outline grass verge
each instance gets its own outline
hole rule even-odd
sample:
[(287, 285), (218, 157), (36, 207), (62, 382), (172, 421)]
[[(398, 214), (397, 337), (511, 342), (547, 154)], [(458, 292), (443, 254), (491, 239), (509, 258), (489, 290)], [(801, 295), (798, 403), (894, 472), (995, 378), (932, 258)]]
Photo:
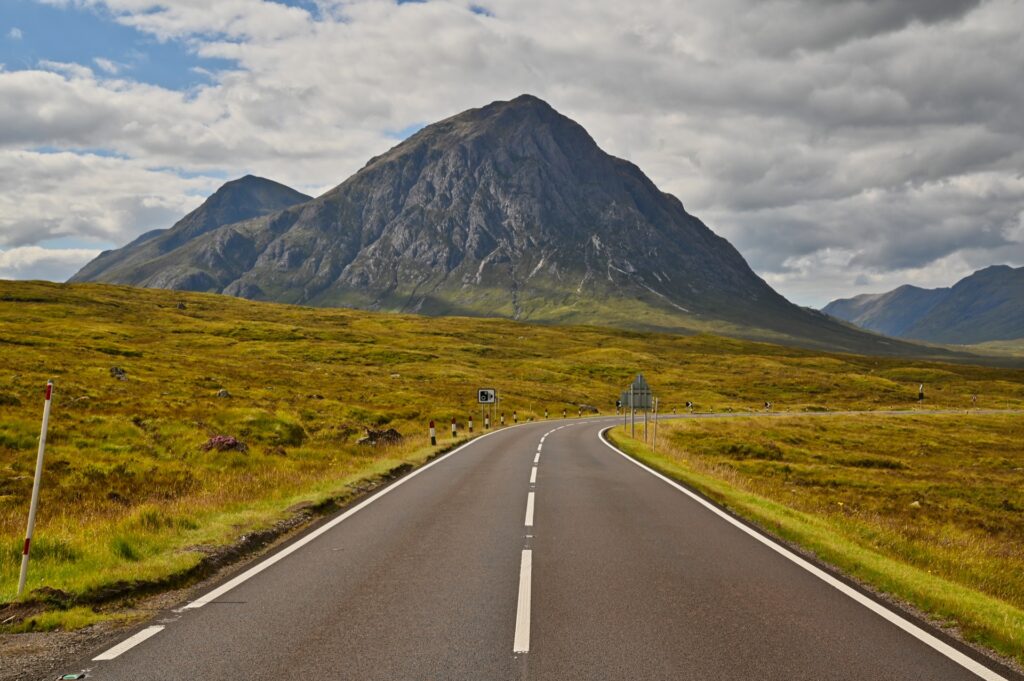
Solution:
[[(1020, 448), (1020, 416), (955, 417), (874, 415), (870, 416), (778, 419), (738, 418), (728, 422), (696, 420), (663, 424), (658, 453), (617, 427), (608, 434), (616, 446), (660, 472), (687, 485), (771, 533), (806, 550), (858, 580), (913, 605), (941, 624), (956, 626), (964, 637), (1024, 664), (1024, 546), (1020, 513), (1005, 507), (1017, 508), (1024, 455)], [(917, 451), (898, 457), (892, 452), (926, 435), (933, 450), (914, 465), (904, 461), (923, 457)], [(849, 442), (849, 436), (867, 431), (873, 444)], [(989, 450), (1009, 454), (991, 459)], [(974, 451), (964, 445), (974, 441)]]

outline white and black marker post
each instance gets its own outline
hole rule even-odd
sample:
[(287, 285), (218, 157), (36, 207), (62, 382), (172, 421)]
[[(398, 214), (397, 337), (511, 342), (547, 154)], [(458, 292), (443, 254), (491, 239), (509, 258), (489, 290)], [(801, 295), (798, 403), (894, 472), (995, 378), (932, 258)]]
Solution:
[(513, 412), (513, 423), (516, 424), (518, 423), (518, 419), (517, 412), (515, 409)]
[(473, 432), (473, 418), (471, 413), (468, 418), (468, 431), (471, 435)]
[(457, 438), (457, 428), (456, 417), (453, 416), (451, 422), (451, 430), (452, 438), (455, 439)]
[(434, 420), (429, 420), (429, 430), (430, 440), (431, 446), (436, 446), (436, 431), (435, 424)]
[(21, 597), (26, 584), (31, 542), (34, 531), (39, 499), (45, 448), (53, 386), (52, 381), (48, 381), (46, 388), (43, 414), (30, 507), (25, 541), (24, 541), (17, 596)]

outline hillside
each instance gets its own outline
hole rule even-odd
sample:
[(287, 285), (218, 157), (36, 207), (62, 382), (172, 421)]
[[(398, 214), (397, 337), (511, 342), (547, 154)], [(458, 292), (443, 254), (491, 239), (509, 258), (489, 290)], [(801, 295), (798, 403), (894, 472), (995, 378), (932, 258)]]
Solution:
[(950, 344), (975, 344), (1024, 338), (1024, 268), (994, 266), (975, 272), (949, 288), (931, 289), (903, 286), (884, 294), (869, 294), (833, 301), (823, 308), (823, 312), (878, 333), (900, 338)]
[[(0, 283), (0, 532), (7, 543), (0, 555), (0, 603), (13, 597), (25, 511), (31, 484), (43, 386), (52, 377), (56, 385), (31, 589), (45, 585), (87, 599), (117, 580), (152, 580), (187, 571), (220, 546), (328, 498), (343, 497), (397, 466), (420, 463), (433, 452), (425, 438), (429, 418), (444, 424), (456, 417), (464, 435), (467, 416), (476, 413), (475, 389), (484, 385), (499, 390), (505, 412), (527, 419), (592, 405), (608, 413), (623, 386), (638, 371), (644, 371), (667, 412), (693, 400), (701, 410), (756, 409), (767, 399), (779, 410), (904, 407), (914, 403), (919, 382), (927, 383), (928, 407), (966, 407), (975, 393), (983, 405), (1024, 406), (1024, 372), (876, 357), (840, 356), (703, 335), (685, 337), (589, 327), (564, 328), (475, 318), (438, 318), (260, 303), (223, 296), (89, 284)], [(356, 444), (367, 428), (394, 427), (407, 437), (401, 446), (376, 448)], [(202, 446), (216, 434), (237, 437), (247, 451), (203, 451)], [(440, 446), (451, 442), (443, 428)]]
[[(131, 284), (146, 271), (149, 263), (187, 243), (222, 226), (266, 215), (299, 203), (307, 202), (311, 197), (283, 185), (264, 178), (246, 176), (225, 184), (193, 211), (168, 229), (149, 231), (122, 248), (103, 252), (71, 278), (70, 282), (99, 281), (117, 281)], [(150, 284), (162, 288), (158, 277)]]
[(377, 158), (336, 188), (315, 199), (247, 220), (199, 233), (169, 249), (148, 247), (119, 268), (88, 267), (73, 279), (173, 289), (218, 292), (246, 298), (316, 306), (347, 307), (438, 315), (484, 316), (563, 324), (597, 324), (636, 329), (723, 333), (839, 350), (897, 354), (921, 354), (921, 349), (874, 337), (788, 302), (755, 274), (734, 247), (690, 214), (677, 198), (660, 191), (635, 165), (604, 153), (582, 127), (535, 97), (525, 95), (508, 102), (496, 102), (432, 124)]

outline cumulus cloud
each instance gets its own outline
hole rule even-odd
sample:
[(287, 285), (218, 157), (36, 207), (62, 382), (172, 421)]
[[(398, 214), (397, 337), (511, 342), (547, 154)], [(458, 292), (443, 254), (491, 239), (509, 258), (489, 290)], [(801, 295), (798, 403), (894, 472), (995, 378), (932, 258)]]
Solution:
[(7, 33), (7, 37), (12, 40), (21, 40), (23, 37), (23, 33), (21, 29), (17, 27), (12, 27)]
[(183, 178), (171, 171), (150, 169), (138, 161), (87, 154), (61, 153), (44, 153), (16, 150), (0, 150), (0, 244), (0, 248), (18, 248), (56, 239), (90, 240), (98, 244), (123, 244), (143, 232), (168, 226), (201, 203), (204, 197), (216, 189), (220, 181), (210, 178)]
[(25, 279), (59, 281), (66, 280), (85, 264), (99, 254), (99, 250), (83, 249), (55, 249), (36, 246), (29, 246), (0, 251), (0, 279)]
[[(136, 82), (99, 57), (86, 65), (43, 62), (33, 69), (0, 73), (0, 149), (9, 154), (46, 146), (80, 152), (101, 149), (119, 158), (86, 161), (133, 175), (137, 183), (98, 186), (65, 174), (64, 196), (84, 218), (54, 229), (54, 208), (36, 218), (22, 210), (17, 229), (4, 226), (3, 243), (31, 243), (32, 223), (45, 235), (57, 231), (131, 237), (162, 219), (218, 176), (255, 172), (314, 193), (336, 184), (397, 141), (394, 132), (524, 92), (536, 93), (585, 126), (607, 151), (634, 161), (712, 227), (734, 242), (758, 272), (796, 301), (811, 304), (904, 280), (949, 283), (976, 267), (998, 262), (1024, 263), (1020, 217), (1024, 199), (1020, 169), (1024, 164), (1024, 36), (1024, 6), (1016, 0), (701, 0), (682, 4), (669, 0), (630, 4), (606, 0), (554, 3), (543, 0), (445, 0), (400, 4), (383, 0), (318, 0), (302, 8), (264, 0), (44, 0), (54, 4), (99, 11), (160, 40), (176, 40), (199, 55), (234, 65), (209, 74), (209, 83), (181, 92)], [(147, 212), (130, 201), (135, 190), (167, 211)], [(186, 181), (170, 168), (203, 178)]]

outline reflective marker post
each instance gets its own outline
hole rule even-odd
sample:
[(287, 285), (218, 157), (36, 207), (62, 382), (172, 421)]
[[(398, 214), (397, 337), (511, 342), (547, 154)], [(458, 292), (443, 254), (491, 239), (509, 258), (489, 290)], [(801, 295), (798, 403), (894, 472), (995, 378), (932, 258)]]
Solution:
[(30, 546), (35, 524), (38, 506), (46, 440), (51, 403), (53, 385), (52, 381), (48, 381), (46, 389), (43, 416), (30, 507), (26, 536), (24, 543), (17, 596), (21, 596), (25, 588), (30, 551)]
[(436, 446), (436, 433), (435, 424), (434, 420), (430, 420), (429, 424), (429, 428), (430, 442), (431, 446)]

